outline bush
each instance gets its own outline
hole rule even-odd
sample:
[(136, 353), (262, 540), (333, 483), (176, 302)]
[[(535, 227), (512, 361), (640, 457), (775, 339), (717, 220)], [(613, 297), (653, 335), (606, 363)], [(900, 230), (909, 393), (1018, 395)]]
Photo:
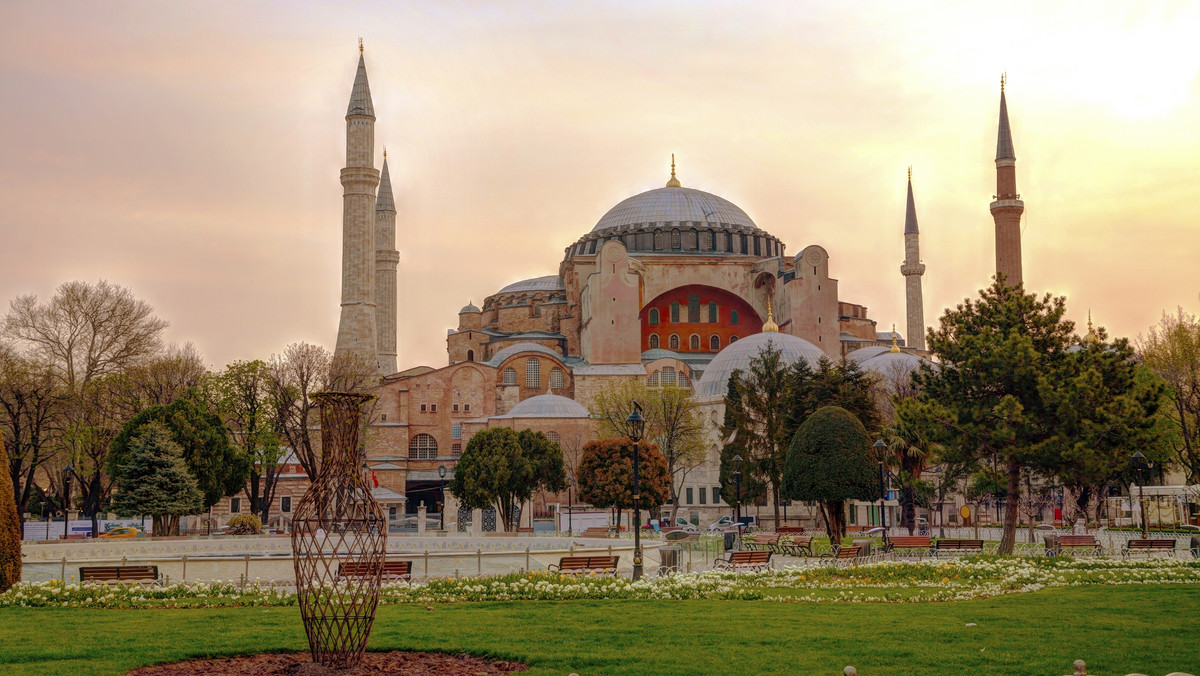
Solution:
[(262, 530), (262, 524), (260, 519), (254, 514), (240, 514), (231, 518), (228, 524), (227, 533), (233, 535), (240, 535), (261, 534)]

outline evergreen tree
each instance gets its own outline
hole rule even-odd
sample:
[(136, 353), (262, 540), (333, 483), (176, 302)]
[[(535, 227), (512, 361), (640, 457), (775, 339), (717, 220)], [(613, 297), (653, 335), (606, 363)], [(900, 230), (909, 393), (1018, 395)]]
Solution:
[(20, 581), (22, 569), (22, 533), (13, 491), (13, 486), (10, 475), (9, 460), (5, 444), (0, 443), (0, 594)]
[(869, 500), (876, 496), (877, 476), (869, 455), (869, 438), (862, 424), (852, 413), (840, 407), (831, 406), (818, 409), (798, 429), (788, 453), (782, 492), (787, 498), (818, 503), (824, 515), (832, 544), (839, 545), (845, 530), (845, 500)]
[(179, 516), (201, 512), (203, 498), (195, 479), (188, 471), (182, 457), (182, 448), (172, 440), (170, 431), (160, 423), (151, 422), (142, 426), (131, 440), (123, 462), (114, 470), (114, 484), (118, 491), (112, 501), (112, 508), (122, 517), (149, 515), (154, 518), (154, 531), (159, 534), (177, 532)]

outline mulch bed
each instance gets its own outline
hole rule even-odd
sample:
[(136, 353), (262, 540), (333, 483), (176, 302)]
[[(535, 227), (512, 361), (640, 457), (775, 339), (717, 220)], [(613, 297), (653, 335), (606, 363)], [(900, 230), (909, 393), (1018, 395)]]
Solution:
[(266, 653), (240, 657), (194, 660), (139, 668), (128, 672), (127, 676), (228, 675), (350, 676), (369, 675), (432, 674), (459, 676), (489, 674), (504, 674), (527, 670), (527, 666), (519, 662), (493, 661), (464, 654), (453, 655), (440, 653), (392, 651), (388, 652), (367, 652), (355, 668), (344, 670), (329, 669), (312, 662), (310, 653)]

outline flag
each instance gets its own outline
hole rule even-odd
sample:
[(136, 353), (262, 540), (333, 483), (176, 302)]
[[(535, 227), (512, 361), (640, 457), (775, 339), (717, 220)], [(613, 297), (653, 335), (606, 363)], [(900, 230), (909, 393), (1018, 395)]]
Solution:
[(372, 470), (371, 473), (371, 477), (375, 488), (379, 488), (379, 483), (374, 470)]

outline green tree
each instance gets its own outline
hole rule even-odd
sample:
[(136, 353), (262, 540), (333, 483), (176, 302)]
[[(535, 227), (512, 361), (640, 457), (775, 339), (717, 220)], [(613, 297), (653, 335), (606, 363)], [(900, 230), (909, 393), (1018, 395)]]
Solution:
[(535, 483), (535, 490), (557, 493), (567, 489), (567, 480), (563, 452), (560, 446), (548, 438), (543, 432), (524, 429), (518, 432), (518, 442), (525, 456), (531, 464)]
[(830, 406), (817, 409), (798, 429), (789, 449), (783, 483), (783, 493), (787, 498), (819, 503), (832, 544), (840, 545), (845, 529), (845, 500), (870, 500), (877, 492), (877, 475), (869, 456), (869, 437), (861, 422), (850, 412), (840, 407)]
[(0, 593), (6, 591), (20, 580), (22, 569), (22, 537), (21, 526), (13, 493), (12, 481), (9, 475), (9, 459), (4, 445), (0, 445)]
[(115, 476), (116, 468), (125, 463), (135, 437), (139, 435), (140, 428), (150, 422), (157, 422), (168, 430), (174, 442), (181, 447), (186, 466), (198, 483), (203, 499), (201, 511), (208, 509), (223, 497), (235, 494), (244, 488), (249, 471), (249, 460), (231, 444), (224, 424), (219, 415), (205, 408), (191, 396), (178, 399), (166, 406), (154, 406), (143, 411), (127, 421), (113, 440), (108, 454), (109, 472)]
[[(719, 479), (723, 500), (736, 512), (738, 507), (764, 501), (767, 493), (767, 485), (758, 471), (757, 465), (751, 465), (745, 460), (750, 456), (746, 441), (750, 435), (738, 433), (738, 421), (743, 418), (741, 411), (742, 405), (740, 388), (736, 386), (740, 380), (741, 372), (736, 370), (731, 374), (727, 387), (724, 415), (721, 428), (723, 443), (719, 453)], [(737, 475), (735, 471), (740, 471), (740, 481)]]
[[(579, 499), (597, 507), (612, 509), (616, 511), (633, 508), (633, 443), (626, 436), (592, 441), (585, 445), (580, 463), (578, 482)], [(665, 503), (670, 495), (670, 480), (665, 459), (655, 443), (643, 441), (638, 444), (640, 509), (653, 510)]]
[(898, 398), (894, 400), (896, 418), (882, 430), (882, 436), (887, 448), (883, 461), (890, 467), (895, 469), (900, 483), (901, 525), (913, 534), (915, 523), (915, 514), (919, 493), (926, 485), (931, 492), (936, 490), (935, 486), (923, 483), (922, 476), (929, 464), (944, 448), (937, 440), (939, 428), (932, 420), (929, 409), (930, 405), (911, 398)]
[(535, 433), (525, 430), (518, 432), (508, 428), (492, 428), (477, 433), (469, 440), (458, 461), (449, 487), (461, 504), (472, 509), (496, 506), (506, 531), (514, 524), (520, 504), (528, 500), (540, 485), (552, 491), (565, 488), (565, 476), (561, 450), (541, 433)]
[(1181, 306), (1173, 316), (1165, 312), (1157, 325), (1150, 328), (1147, 335), (1138, 339), (1138, 353), (1145, 366), (1163, 379), (1168, 387), (1166, 394), (1168, 404), (1167, 411), (1175, 429), (1172, 438), (1176, 459), (1184, 470), (1187, 484), (1200, 484), (1200, 321), (1195, 314), (1186, 313)]
[(786, 382), (787, 392), (784, 402), (787, 413), (783, 433), (789, 443), (798, 428), (816, 410), (825, 406), (840, 406), (855, 415), (871, 435), (877, 434), (881, 426), (881, 417), (876, 401), (876, 378), (872, 373), (863, 369), (854, 361), (843, 359), (837, 363), (822, 356), (815, 370), (804, 360), (798, 360), (789, 367)]
[(599, 391), (593, 401), (591, 412), (599, 421), (601, 437), (628, 437), (629, 430), (625, 421), (632, 411), (634, 401), (640, 402), (645, 420), (644, 438), (657, 444), (665, 457), (671, 479), (670, 486), (673, 519), (679, 504), (679, 491), (689, 473), (705, 462), (704, 427), (696, 404), (689, 389), (672, 385), (651, 387), (638, 380), (628, 380)]
[(230, 364), (212, 380), (218, 413), (226, 426), (232, 444), (248, 462), (248, 482), (244, 485), (252, 512), (257, 513), (262, 523), (268, 523), (278, 480), (283, 468), (279, 461), (285, 453), (274, 416), (278, 408), (271, 400), (270, 379), (267, 366), (262, 360), (238, 361)]
[(179, 516), (201, 511), (203, 498), (195, 479), (188, 471), (183, 459), (181, 447), (173, 441), (171, 432), (159, 422), (148, 422), (137, 429), (113, 474), (114, 482), (118, 489), (112, 501), (112, 508), (121, 516), (151, 515), (154, 520), (154, 532), (158, 534), (178, 532)]

